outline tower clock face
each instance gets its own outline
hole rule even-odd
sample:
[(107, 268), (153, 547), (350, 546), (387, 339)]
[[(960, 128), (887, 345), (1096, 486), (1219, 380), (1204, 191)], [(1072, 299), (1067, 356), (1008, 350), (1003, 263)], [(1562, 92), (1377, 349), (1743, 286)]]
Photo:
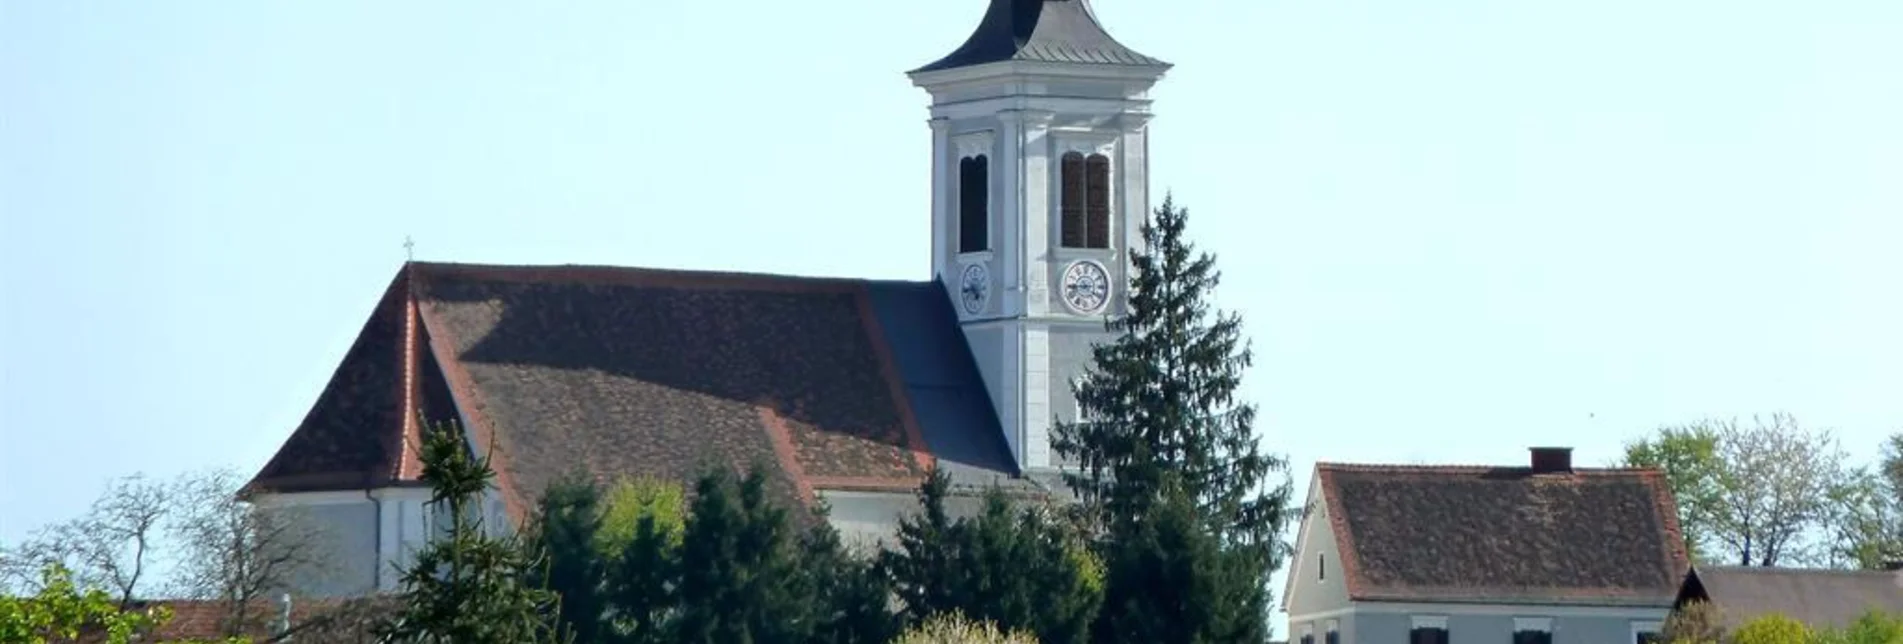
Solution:
[(1064, 271), (1061, 283), (1063, 299), (1070, 308), (1079, 313), (1088, 314), (1101, 311), (1109, 299), (1110, 287), (1110, 279), (1104, 267), (1097, 262), (1085, 260), (1072, 263)]
[(961, 301), (965, 311), (970, 314), (975, 314), (981, 311), (985, 305), (988, 294), (988, 274), (983, 264), (970, 264), (965, 267), (962, 273), (960, 284)]

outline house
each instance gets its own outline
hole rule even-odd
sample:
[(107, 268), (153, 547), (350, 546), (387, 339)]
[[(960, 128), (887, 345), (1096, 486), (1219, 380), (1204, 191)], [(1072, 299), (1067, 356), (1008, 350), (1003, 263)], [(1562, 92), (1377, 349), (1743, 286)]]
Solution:
[(1130, 257), (1148, 210), (1149, 90), (1171, 66), (1120, 44), (1099, 24), (1087, 0), (992, 0), (972, 36), (949, 55), (910, 72), (911, 81), (930, 95), (931, 187), (918, 215), (932, 222), (917, 282), (589, 266), (521, 266), (410, 262), (396, 270), (352, 345), (306, 416), (247, 486), (257, 503), (304, 517), (331, 563), (299, 584), (310, 595), (351, 595), (396, 588), (396, 570), (438, 525), (421, 482), (417, 450), (426, 422), (457, 421), (472, 449), (493, 454), (497, 483), (482, 505), (491, 527), (522, 521), (551, 480), (577, 470), (600, 479), (640, 475), (685, 481), (708, 467), (765, 467), (775, 494), (788, 502), (828, 504), (832, 522), (850, 542), (877, 543), (915, 503), (913, 491), (930, 468), (941, 467), (964, 489), (1000, 484), (1032, 495), (1053, 491), (1061, 464), (1051, 451), (1051, 425), (1077, 416), (1068, 384), (1082, 374), (1109, 317), (1121, 313)]
[(1573, 468), (1570, 448), (1532, 448), (1529, 466), (1507, 467), (1318, 464), (1313, 474), (1281, 608), (1288, 613), (1291, 640), (1309, 644), (1495, 642), (1522, 644), (1653, 642), (1671, 608), (1688, 565), (1670, 490), (1660, 470)]
[(1781, 614), (1816, 628), (1838, 628), (1847, 626), (1866, 612), (1874, 609), (1903, 614), (1903, 570), (1863, 571), (1721, 566), (1698, 566), (1687, 575), (1675, 602), (1675, 610), (1696, 601), (1708, 602), (1718, 610), (1719, 624), (1729, 631), (1753, 619), (1770, 614)]

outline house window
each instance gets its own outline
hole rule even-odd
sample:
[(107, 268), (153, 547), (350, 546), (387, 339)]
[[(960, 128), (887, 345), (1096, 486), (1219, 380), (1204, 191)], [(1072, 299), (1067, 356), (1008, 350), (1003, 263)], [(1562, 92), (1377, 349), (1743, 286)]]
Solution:
[(1325, 581), (1326, 577), (1326, 568), (1325, 553), (1318, 553), (1318, 580), (1322, 580)]
[(1110, 235), (1110, 159), (1102, 154), (1085, 155), (1079, 152), (1068, 152), (1060, 160), (1061, 246), (1071, 248), (1108, 248)]
[(1311, 624), (1306, 624), (1302, 626), (1302, 633), (1299, 639), (1301, 644), (1314, 644), (1313, 627)]
[(1663, 640), (1660, 635), (1662, 628), (1662, 623), (1653, 621), (1634, 622), (1632, 626), (1633, 640), (1634, 644), (1661, 644)]
[(959, 253), (979, 252), (988, 250), (988, 211), (989, 185), (988, 158), (985, 154), (960, 159), (959, 221)]
[(1552, 644), (1552, 626), (1550, 618), (1515, 618), (1514, 624), (1513, 644)]
[(1409, 644), (1449, 644), (1449, 633), (1445, 616), (1430, 617), (1424, 616), (1415, 616), (1412, 621), (1412, 626), (1409, 636)]
[(1325, 644), (1340, 644), (1339, 633), (1339, 622), (1336, 620), (1328, 620), (1327, 627), (1325, 634)]

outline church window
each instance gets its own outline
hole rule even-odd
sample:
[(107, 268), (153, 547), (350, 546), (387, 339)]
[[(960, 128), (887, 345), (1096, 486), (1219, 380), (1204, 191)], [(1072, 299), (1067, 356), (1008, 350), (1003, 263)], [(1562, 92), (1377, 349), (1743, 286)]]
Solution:
[(1110, 236), (1110, 166), (1108, 157), (1102, 154), (1085, 155), (1078, 152), (1068, 152), (1060, 159), (1061, 245), (1070, 248), (1108, 248)]
[(988, 210), (989, 187), (988, 158), (984, 154), (971, 157), (965, 157), (960, 160), (959, 223), (959, 253), (988, 251)]

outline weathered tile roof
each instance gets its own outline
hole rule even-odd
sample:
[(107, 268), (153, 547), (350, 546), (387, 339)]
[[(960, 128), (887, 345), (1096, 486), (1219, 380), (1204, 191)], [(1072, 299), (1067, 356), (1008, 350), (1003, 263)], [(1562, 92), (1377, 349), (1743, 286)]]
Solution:
[[(135, 601), (130, 609), (137, 612), (162, 607), (171, 613), (171, 619), (139, 640), (168, 642), (187, 640), (220, 641), (234, 632), (258, 642), (274, 641), (287, 632), (293, 641), (342, 642), (369, 642), (378, 617), (388, 614), (397, 607), (389, 595), (346, 599), (300, 599), (292, 603), (288, 616), (275, 600), (257, 599), (248, 601), (241, 621), (236, 603), (223, 600), (186, 600), (178, 599)], [(103, 643), (109, 640), (101, 629), (88, 629), (75, 640), (85, 644)]]
[(1123, 45), (1109, 35), (1095, 17), (1087, 0), (993, 0), (978, 27), (965, 43), (944, 58), (917, 69), (914, 73), (956, 68), (1010, 60), (1136, 66), (1168, 66), (1164, 62), (1137, 52)]
[(1341, 557), (1341, 567), (1351, 599), (1362, 600), (1669, 606), (1688, 566), (1670, 492), (1660, 472), (1653, 470), (1575, 469), (1563, 472), (1534, 474), (1530, 468), (1494, 467), (1353, 465), (1322, 463), (1316, 469)]
[(1846, 626), (1872, 608), (1892, 612), (1903, 612), (1903, 571), (1851, 571), (1753, 567), (1700, 566), (1687, 576), (1677, 601), (1679, 605), (1695, 600), (1710, 601), (1719, 609), (1722, 621), (1729, 630), (1761, 615), (1776, 613), (1801, 621), (1815, 628)]
[(1016, 477), (1002, 434), (944, 290), (937, 282), (893, 282), (582, 266), (498, 266), (415, 263), (401, 271), (311, 412), (252, 485), (277, 490), (342, 489), (415, 481), (416, 409), (432, 420), (461, 417), (478, 446), (493, 445), (499, 481), (512, 510), (518, 512), (555, 478), (579, 469), (601, 477), (636, 474), (686, 480), (708, 467), (769, 466), (778, 493), (809, 500), (815, 489), (912, 490), (926, 470), (939, 462), (964, 481)]

